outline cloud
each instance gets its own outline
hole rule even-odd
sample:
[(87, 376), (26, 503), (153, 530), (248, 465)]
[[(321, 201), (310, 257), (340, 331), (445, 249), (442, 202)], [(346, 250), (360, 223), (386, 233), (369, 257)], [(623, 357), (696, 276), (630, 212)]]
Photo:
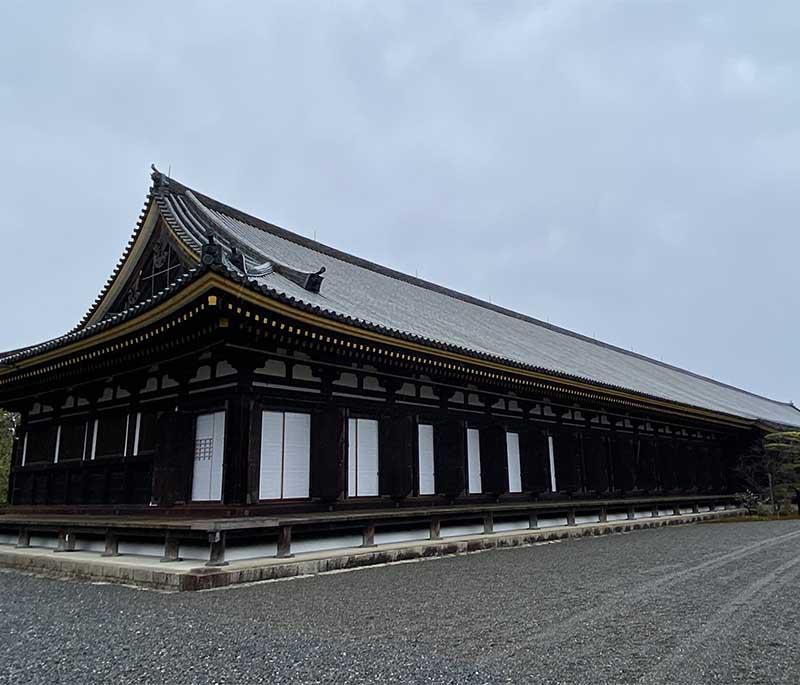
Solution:
[(144, 198), (151, 161), (224, 201), (346, 250), (607, 340), (776, 397), (797, 399), (796, 311), (800, 279), (795, 257), (800, 241), (792, 222), (800, 209), (796, 183), (800, 145), (798, 87), (800, 8), (789, 2), (774, 2), (770, 10), (718, 1), (701, 3), (563, 2), (462, 3), (193, 3), (142, 2), (128, 6), (96, 2), (62, 4), (4, 3), (0, 14), (0, 140), (7, 162), (0, 170), (2, 265), (0, 272), (1, 350), (60, 335), (78, 320), (109, 274), (130, 234)]

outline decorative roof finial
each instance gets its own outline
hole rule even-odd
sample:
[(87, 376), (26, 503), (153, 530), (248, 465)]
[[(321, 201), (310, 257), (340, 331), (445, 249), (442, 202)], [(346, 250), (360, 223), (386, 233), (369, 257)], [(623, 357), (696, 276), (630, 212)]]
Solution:
[(151, 177), (154, 187), (158, 188), (170, 185), (169, 184), (169, 178), (157, 169), (154, 164), (151, 164)]
[(303, 287), (310, 292), (314, 293), (318, 293), (320, 290), (326, 268), (323, 266), (315, 273), (309, 273)]
[(209, 232), (208, 237), (208, 243), (203, 246), (201, 252), (201, 263), (208, 266), (215, 265), (222, 265), (222, 259), (223, 253), (222, 246), (217, 243), (214, 234)]
[(247, 276), (247, 270), (245, 260), (245, 256), (238, 247), (234, 245), (232, 248), (231, 253), (230, 261), (234, 267)]

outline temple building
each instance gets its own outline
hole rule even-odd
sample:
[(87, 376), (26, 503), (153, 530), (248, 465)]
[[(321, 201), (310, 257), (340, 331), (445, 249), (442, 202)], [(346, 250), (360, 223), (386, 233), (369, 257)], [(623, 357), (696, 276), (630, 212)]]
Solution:
[(339, 251), (231, 208), (154, 170), (144, 210), (122, 257), (94, 303), (76, 328), (58, 338), (0, 355), (0, 406), (21, 415), (10, 477), (11, 509), (22, 513), (246, 517), (296, 513), (423, 510), (538, 503), (651, 501), (723, 496), (739, 489), (734, 470), (739, 455), (767, 429), (800, 425), (799, 409), (606, 344)]

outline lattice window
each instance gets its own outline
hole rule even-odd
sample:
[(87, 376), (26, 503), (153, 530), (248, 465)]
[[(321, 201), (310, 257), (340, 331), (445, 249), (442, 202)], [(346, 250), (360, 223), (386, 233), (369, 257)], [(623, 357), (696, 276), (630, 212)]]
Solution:
[(126, 288), (116, 301), (109, 314), (123, 311), (142, 302), (158, 293), (179, 278), (186, 270), (177, 252), (171, 245), (166, 235), (162, 232), (153, 239), (137, 273), (132, 276)]
[(184, 270), (183, 266), (176, 252), (164, 241), (159, 241), (153, 244), (152, 252), (146, 261), (138, 276), (135, 286), (131, 288), (126, 297), (125, 306), (132, 306), (158, 293), (178, 278)]
[(195, 459), (199, 460), (212, 459), (214, 450), (214, 442), (213, 438), (196, 439), (195, 450)]

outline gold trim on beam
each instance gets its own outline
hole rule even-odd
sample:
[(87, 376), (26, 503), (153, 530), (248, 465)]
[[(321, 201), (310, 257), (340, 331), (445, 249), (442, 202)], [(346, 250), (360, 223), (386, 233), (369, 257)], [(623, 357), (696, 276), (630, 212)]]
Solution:
[(136, 331), (149, 325), (154, 322), (167, 316), (207, 290), (208, 286), (205, 278), (201, 278), (196, 282), (191, 284), (168, 300), (139, 316), (124, 322), (118, 326), (107, 329), (97, 334), (33, 357), (22, 360), (12, 369), (0, 370), (0, 378), (23, 369), (44, 363), (56, 358), (70, 355)]
[[(508, 374), (529, 378), (559, 386), (563, 386), (594, 395), (601, 395), (605, 398), (632, 402), (649, 407), (657, 407), (669, 412), (687, 416), (698, 417), (744, 427), (752, 426), (753, 421), (704, 409), (685, 406), (665, 400), (652, 399), (619, 390), (600, 388), (589, 383), (562, 378), (531, 370), (507, 366), (500, 363), (442, 350), (357, 327), (298, 309), (236, 285), (213, 273), (208, 275), (215, 285), (234, 297), (298, 320), (344, 334), (410, 350), (427, 355), (460, 362), (472, 366), (478, 366)], [(481, 377), (495, 378), (494, 374), (483, 371), (476, 371)], [(447, 366), (442, 361), (433, 361), (435, 366)]]
[[(0, 378), (54, 359), (70, 355), (136, 331), (170, 314), (212, 288), (218, 288), (241, 303), (246, 302), (278, 314), (327, 330), (392, 347), (407, 350), (426, 357), (435, 357), (429, 360), (377, 348), (373, 352), (393, 358), (398, 357), (418, 363), (428, 363), (436, 367), (456, 370), (451, 361), (465, 365), (464, 371), (485, 378), (502, 380), (495, 371), (514, 378), (508, 379), (517, 382), (525, 382), (537, 388), (541, 382), (553, 386), (543, 389), (568, 392), (573, 395), (601, 401), (613, 401), (690, 417), (741, 427), (751, 427), (754, 421), (705, 409), (691, 407), (668, 401), (648, 398), (625, 391), (597, 387), (589, 383), (563, 378), (532, 370), (507, 366), (501, 363), (443, 350), (358, 327), (298, 309), (246, 288), (214, 273), (207, 273), (168, 300), (139, 316), (88, 338), (19, 362), (14, 369), (0, 369)], [(332, 343), (345, 346), (345, 341), (334, 338)], [(236, 309), (228, 302), (228, 310), (241, 312), (241, 306)], [(207, 301), (211, 306), (215, 295), (210, 295)], [(95, 357), (96, 351), (89, 354)], [(529, 380), (516, 381), (520, 378)]]

